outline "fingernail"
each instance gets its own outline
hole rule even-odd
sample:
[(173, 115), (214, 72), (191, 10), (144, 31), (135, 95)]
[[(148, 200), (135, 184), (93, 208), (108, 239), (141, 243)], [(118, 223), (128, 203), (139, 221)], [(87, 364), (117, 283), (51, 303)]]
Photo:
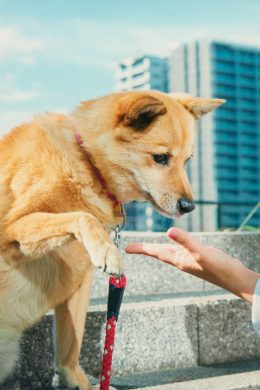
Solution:
[(177, 238), (177, 229), (172, 228), (170, 229), (169, 229), (167, 233), (168, 237), (175, 239)]
[(125, 249), (124, 249), (126, 253), (127, 253), (130, 246), (129, 244)]

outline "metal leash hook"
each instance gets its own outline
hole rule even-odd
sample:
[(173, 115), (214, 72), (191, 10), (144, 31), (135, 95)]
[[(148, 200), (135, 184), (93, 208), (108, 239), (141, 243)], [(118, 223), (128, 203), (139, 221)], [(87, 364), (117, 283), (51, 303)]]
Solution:
[[(100, 386), (99, 390), (109, 390), (110, 378), (111, 378), (112, 358), (113, 351), (114, 347), (115, 335), (116, 326), (119, 314), (121, 304), (126, 284), (126, 276), (125, 275), (116, 278), (114, 277), (110, 277), (109, 282), (109, 290), (107, 308), (107, 317), (106, 332), (104, 350), (102, 364), (102, 368), (100, 378)], [(115, 236), (114, 239), (114, 244), (119, 248), (121, 233), (122, 228), (124, 224), (121, 226), (117, 225), (114, 231)]]
[(114, 231), (115, 236), (114, 237), (114, 243), (117, 247), (118, 249), (119, 247), (121, 235), (121, 227), (118, 225), (116, 225), (116, 227)]

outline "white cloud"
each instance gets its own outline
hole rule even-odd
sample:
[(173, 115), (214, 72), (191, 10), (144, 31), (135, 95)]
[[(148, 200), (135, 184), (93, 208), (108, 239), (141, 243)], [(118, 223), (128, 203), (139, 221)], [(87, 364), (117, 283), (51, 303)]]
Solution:
[[(34, 116), (37, 112), (30, 110), (7, 110), (9, 111), (1, 112), (0, 110), (0, 137), (10, 131), (11, 129), (24, 123), (32, 120)], [(68, 114), (68, 110), (62, 107), (52, 110), (54, 112), (58, 112), (62, 114)]]
[(32, 65), (37, 62), (44, 64), (66, 65), (72, 63), (81, 66), (99, 66), (109, 68), (113, 67), (113, 61), (137, 51), (167, 56), (168, 55), (170, 42), (175, 41), (178, 34), (177, 29), (165, 28), (156, 28), (127, 25), (119, 22), (112, 25), (95, 21), (95, 22), (83, 19), (74, 19), (66, 21), (55, 21), (55, 23), (49, 23), (47, 30), (45, 24), (28, 21), (15, 27), (10, 25), (0, 28), (0, 60), (6, 64), (9, 62), (18, 62), (25, 65)]
[(32, 64), (36, 61), (34, 55), (42, 46), (42, 42), (38, 39), (33, 38), (29, 38), (16, 28), (12, 26), (5, 26), (0, 28), (0, 59), (2, 63), (5, 62), (13, 61), (24, 64)]
[(144, 52), (163, 56), (167, 56), (171, 47), (180, 43), (202, 38), (225, 40), (228, 38), (231, 41), (246, 44), (259, 45), (260, 39), (260, 35), (259, 31), (254, 31), (254, 27), (249, 28), (241, 33), (240, 25), (232, 26), (232, 30), (228, 25), (205, 23), (200, 27), (188, 26), (182, 23), (171, 27), (155, 26), (136, 26), (120, 22), (114, 23), (113, 25), (85, 19), (73, 19), (65, 21), (59, 21), (48, 25), (48, 30), (46, 30), (45, 25), (38, 24), (33, 26), (35, 36), (38, 36), (38, 42), (41, 42), (41, 60), (45, 61), (52, 64), (66, 64), (73, 63), (81, 66), (96, 65), (107, 68), (113, 66), (113, 61), (136, 52)]
[[(260, 31), (254, 31), (254, 26), (246, 28), (241, 35), (240, 24), (230, 26), (219, 23), (199, 26), (190, 26), (180, 22), (172, 26), (162, 26), (134, 25), (121, 22), (107, 23), (78, 18), (79, 19), (53, 19), (48, 22), (48, 29), (43, 22), (22, 19), (20, 23), (16, 20), (14, 25), (7, 25), (0, 27), (0, 58), (2, 73), (0, 77), (0, 103), (17, 103), (17, 109), (26, 107), (24, 103), (39, 99), (48, 107), (47, 101), (50, 96), (59, 95), (56, 85), (50, 84), (52, 77), (45, 77), (50, 73), (64, 68), (65, 78), (68, 74), (78, 82), (77, 77), (73, 72), (72, 64), (80, 67), (86, 71), (86, 81), (90, 78), (94, 67), (109, 69), (111, 80), (113, 76), (113, 70), (115, 61), (138, 52), (165, 56), (169, 55), (169, 51), (180, 43), (202, 38), (225, 40), (246, 44), (259, 45), (260, 39)], [(39, 66), (30, 79), (27, 74), (28, 86), (21, 82), (24, 68), (35, 64)], [(35, 77), (41, 77), (41, 84), (36, 83)], [(96, 83), (100, 83), (97, 78)]]
[[(259, 31), (254, 31), (254, 26), (247, 26), (242, 33), (240, 24), (230, 26), (219, 23), (200, 26), (190, 26), (183, 23), (175, 24), (171, 27), (158, 26), (136, 25), (119, 22), (113, 23), (103, 23), (80, 18), (65, 20), (57, 19), (48, 21), (48, 29), (46, 23), (23, 19), (21, 24), (16, 20), (13, 25), (0, 26), (0, 60), (2, 69), (9, 69), (4, 73), (0, 74), (0, 103), (17, 103), (17, 110), (0, 113), (0, 133), (5, 132), (14, 126), (32, 117), (33, 113), (29, 110), (22, 110), (18, 103), (29, 102), (35, 99), (43, 98), (53, 93), (51, 85), (43, 85), (35, 84), (21, 87), (20, 81), (22, 72), (18, 69), (36, 64), (48, 68), (49, 73), (59, 66), (65, 68), (72, 64), (80, 66), (88, 72), (90, 67), (96, 66), (106, 68), (113, 68), (115, 60), (140, 52), (167, 56), (170, 50), (179, 43), (201, 38), (227, 40), (246, 44), (259, 45), (260, 35)], [(19, 68), (12, 66), (18, 64)]]
[(33, 100), (39, 98), (40, 95), (38, 91), (33, 91), (35, 90), (29, 91), (25, 91), (17, 89), (15, 89), (7, 92), (8, 93), (3, 92), (2, 93), (0, 89), (0, 102), (23, 102)]
[(80, 19), (73, 20), (49, 26), (48, 32), (45, 31), (41, 39), (46, 50), (43, 55), (46, 61), (60, 63), (74, 63), (81, 66), (96, 65), (104, 67), (112, 67), (114, 60), (121, 59), (122, 56), (126, 56), (138, 51), (165, 56), (168, 56), (170, 42), (175, 41), (177, 36), (175, 29), (128, 26), (122, 23), (116, 23), (112, 25)]
[(24, 90), (16, 86), (16, 75), (8, 70), (1, 78), (0, 76), (0, 102), (10, 102), (12, 103), (17, 102), (21, 102), (30, 101), (39, 98), (41, 95), (40, 90), (35, 87), (29, 90)]
[(24, 110), (15, 110), (17, 111), (12, 111), (0, 112), (0, 119), (1, 117), (0, 126), (0, 136), (6, 133), (14, 127), (19, 125), (24, 122), (28, 121), (32, 118), (33, 114), (33, 112)]
[(57, 20), (48, 23), (48, 30), (43, 22), (24, 21), (23, 25), (7, 26), (0, 28), (0, 60), (4, 63), (11, 61), (18, 62), (24, 65), (33, 65), (36, 61), (42, 64), (64, 66), (71, 63), (81, 66), (97, 66), (109, 68), (113, 67), (113, 61), (136, 52), (142, 52), (167, 56), (171, 47), (181, 42), (202, 38), (226, 40), (227, 36), (230, 41), (256, 45), (260, 43), (260, 33), (249, 28), (241, 34), (240, 25), (231, 27), (220, 23), (216, 24), (204, 24), (200, 27), (188, 26), (181, 23), (171, 27), (139, 25), (128, 24), (120, 22), (112, 24), (79, 18), (67, 20)]

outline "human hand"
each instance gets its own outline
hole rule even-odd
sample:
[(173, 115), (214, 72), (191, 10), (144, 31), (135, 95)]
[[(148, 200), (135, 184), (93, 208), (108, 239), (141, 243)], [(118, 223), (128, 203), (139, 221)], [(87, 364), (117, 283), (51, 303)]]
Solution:
[(165, 244), (139, 243), (129, 244), (126, 249), (126, 253), (131, 253), (142, 254), (154, 257), (164, 262), (172, 265), (185, 272), (201, 278), (227, 290), (250, 302), (251, 302), (256, 282), (260, 275), (255, 272), (248, 269), (238, 260), (231, 257), (219, 249), (202, 244), (182, 229), (172, 228), (167, 233), (168, 237), (176, 242), (179, 245)]

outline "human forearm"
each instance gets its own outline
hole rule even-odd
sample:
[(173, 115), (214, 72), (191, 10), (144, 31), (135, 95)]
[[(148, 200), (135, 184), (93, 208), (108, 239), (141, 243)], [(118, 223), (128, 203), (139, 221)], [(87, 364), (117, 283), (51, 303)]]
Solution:
[(231, 278), (225, 281), (226, 286), (222, 286), (231, 292), (236, 295), (252, 304), (255, 286), (257, 281), (260, 276), (259, 274), (247, 268), (239, 262), (240, 263), (235, 263), (232, 267), (233, 274)]
[(225, 289), (245, 300), (252, 303), (257, 279), (260, 278), (260, 274), (248, 269), (238, 260), (228, 255), (224, 252), (216, 248), (201, 244), (190, 235), (181, 229), (173, 228), (167, 232), (168, 237), (181, 245), (137, 243), (128, 245), (125, 252), (132, 253), (139, 253), (155, 257), (160, 260), (172, 265), (185, 272), (191, 274), (207, 281)]
[(259, 274), (251, 270), (246, 267), (238, 260), (230, 257), (223, 253), (223, 257), (218, 261), (217, 258), (212, 258), (208, 257), (201, 260), (200, 264), (203, 270), (201, 276), (203, 279), (227, 290), (245, 300), (252, 303), (254, 291), (257, 280), (260, 276)]
[(186, 232), (176, 229), (169, 229), (168, 234), (169, 238), (173, 238), (177, 242), (181, 244), (192, 253), (196, 261), (196, 267), (193, 266), (191, 272), (187, 271), (207, 281), (225, 289), (245, 300), (252, 304), (255, 287), (260, 274), (253, 271), (244, 266), (242, 262), (230, 256), (221, 250), (201, 244), (191, 238)]

